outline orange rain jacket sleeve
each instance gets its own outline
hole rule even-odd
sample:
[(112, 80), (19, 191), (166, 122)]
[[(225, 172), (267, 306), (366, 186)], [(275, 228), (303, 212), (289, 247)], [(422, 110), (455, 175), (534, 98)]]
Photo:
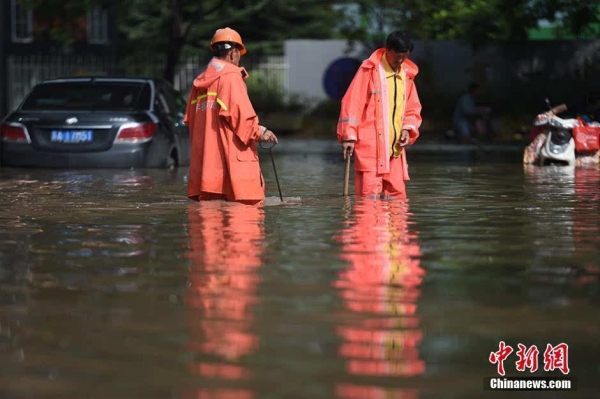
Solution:
[[(355, 140), (355, 171), (375, 171), (379, 174), (390, 173), (390, 151), (388, 147), (390, 130), (390, 118), (387, 114), (387, 87), (380, 61), (386, 49), (377, 49), (368, 59), (363, 62), (352, 81), (342, 100), (340, 116), (337, 127), (337, 138), (339, 142)], [(418, 72), (418, 66), (409, 60), (405, 60), (402, 68), (406, 94), (402, 128), (409, 130), (409, 140), (408, 145), (413, 145), (419, 136), (419, 128), (421, 124), (421, 106), (414, 80)], [(401, 155), (405, 180), (409, 180), (405, 151)]]
[(207, 193), (225, 195), (228, 201), (263, 200), (265, 186), (259, 163), (256, 143), (260, 137), (260, 130), (257, 116), (248, 97), (247, 88), (242, 76), (243, 69), (232, 64), (213, 58), (204, 72), (195, 79), (184, 119), (189, 128), (191, 145), (191, 157), (188, 182), (188, 197), (194, 198)]

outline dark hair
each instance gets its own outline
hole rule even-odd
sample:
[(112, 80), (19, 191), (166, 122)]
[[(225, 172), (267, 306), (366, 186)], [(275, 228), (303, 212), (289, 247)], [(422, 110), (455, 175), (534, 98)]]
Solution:
[(385, 48), (391, 50), (401, 53), (410, 52), (413, 50), (412, 34), (406, 30), (397, 30), (390, 33), (387, 38)]

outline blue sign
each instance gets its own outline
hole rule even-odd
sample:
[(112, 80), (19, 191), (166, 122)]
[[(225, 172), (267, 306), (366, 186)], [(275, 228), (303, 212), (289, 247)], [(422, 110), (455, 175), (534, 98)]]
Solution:
[(325, 72), (323, 80), (324, 89), (329, 97), (335, 100), (341, 100), (343, 97), (356, 73), (363, 61), (353, 58), (345, 57), (347, 58), (340, 58), (331, 63)]

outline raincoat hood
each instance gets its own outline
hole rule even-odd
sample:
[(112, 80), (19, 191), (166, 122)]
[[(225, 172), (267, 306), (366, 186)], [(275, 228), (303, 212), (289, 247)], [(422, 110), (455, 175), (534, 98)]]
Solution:
[(227, 74), (232, 74), (236, 73), (241, 75), (243, 79), (247, 79), (248, 74), (245, 68), (237, 66), (233, 64), (213, 57), (207, 66), (205, 71), (196, 78), (193, 83), (194, 87), (205, 90), (219, 78)]
[[(371, 56), (362, 63), (361, 68), (371, 69), (377, 67), (381, 62), (382, 58), (385, 53), (385, 48), (380, 48), (372, 53)], [(417, 65), (407, 58), (402, 64), (402, 68), (405, 72), (407, 77), (413, 79), (417, 75), (419, 70)]]

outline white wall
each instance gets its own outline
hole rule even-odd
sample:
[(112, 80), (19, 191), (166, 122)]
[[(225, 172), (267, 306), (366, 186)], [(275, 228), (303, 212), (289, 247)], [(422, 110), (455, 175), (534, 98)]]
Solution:
[[(351, 57), (362, 61), (370, 56), (370, 52), (358, 43), (350, 52), (346, 40), (287, 40), (284, 46), (284, 52), (289, 68), (289, 93), (317, 100), (327, 99), (327, 95), (323, 85), (324, 75), (329, 65), (339, 58)], [(436, 90), (455, 92), (461, 92), (471, 80), (471, 69), (468, 62), (473, 59), (473, 54), (469, 47), (453, 41), (421, 42), (416, 40), (414, 50), (409, 58), (418, 64), (420, 59), (427, 59), (432, 69), (430, 74), (436, 77), (431, 83)], [(428, 76), (420, 76), (420, 79), (430, 78)]]
[(362, 61), (363, 58), (359, 49), (345, 55), (345, 52), (348, 47), (346, 40), (287, 40), (284, 45), (284, 52), (289, 66), (288, 70), (289, 76), (289, 92), (293, 95), (299, 95), (305, 98), (317, 100), (327, 99), (327, 95), (323, 86), (323, 80), (324, 74), (328, 66), (334, 61), (339, 58), (346, 57), (354, 57)]
[[(443, 40), (439, 41), (415, 41), (414, 50), (410, 57), (421, 69), (416, 81), (420, 93), (427, 90), (438, 95), (453, 97), (459, 95), (473, 80), (483, 84), (504, 102), (513, 101), (516, 97), (529, 97), (539, 106), (543, 106), (539, 99), (548, 96), (562, 98), (582, 88), (600, 85), (600, 74), (593, 73), (594, 68), (600, 69), (600, 40), (548, 41), (532, 41), (503, 45), (492, 45), (475, 51), (469, 46), (458, 41)], [(356, 58), (361, 61), (371, 54), (357, 44), (357, 48), (348, 54), (348, 43), (344, 40), (288, 40), (283, 47), (289, 68), (289, 93), (317, 100), (327, 99), (327, 95), (323, 86), (323, 77), (329, 65), (339, 58), (348, 57)]]

